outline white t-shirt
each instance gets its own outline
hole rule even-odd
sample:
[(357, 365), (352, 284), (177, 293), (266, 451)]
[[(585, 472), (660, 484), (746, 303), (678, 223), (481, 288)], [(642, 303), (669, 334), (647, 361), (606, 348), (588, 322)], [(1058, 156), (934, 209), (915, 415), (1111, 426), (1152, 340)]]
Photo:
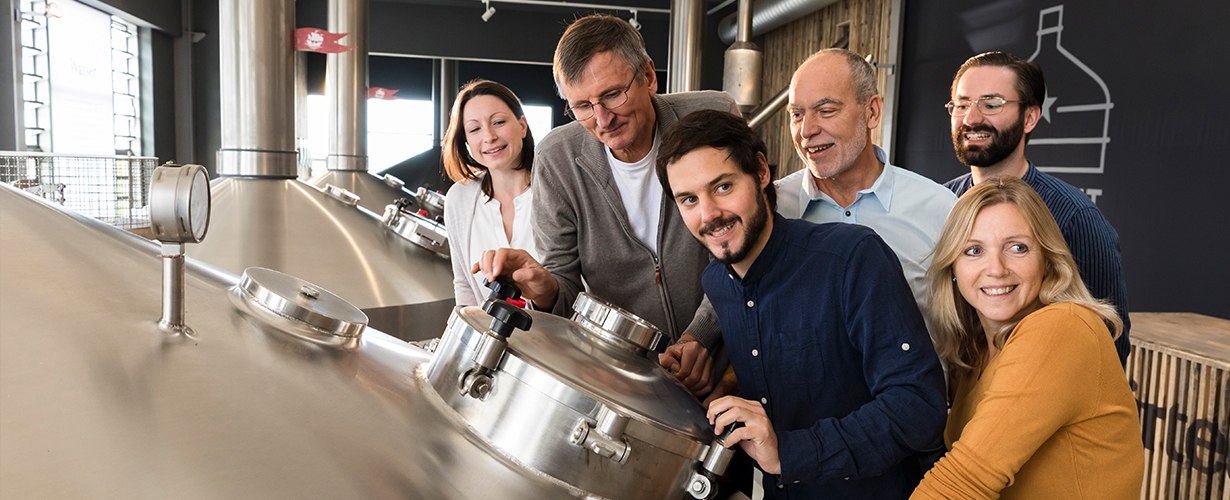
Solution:
[(609, 148), (604, 146), (615, 183), (619, 190), (633, 233), (657, 255), (656, 247), (663, 191), (656, 172), (656, 157), (658, 153), (660, 138), (656, 133), (651, 150), (644, 158), (637, 162), (627, 163), (617, 160)]

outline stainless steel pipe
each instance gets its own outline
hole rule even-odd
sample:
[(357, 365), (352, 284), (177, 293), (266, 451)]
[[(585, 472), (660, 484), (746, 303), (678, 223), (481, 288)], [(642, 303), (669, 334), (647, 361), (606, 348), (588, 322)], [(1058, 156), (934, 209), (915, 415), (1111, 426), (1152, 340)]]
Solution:
[(162, 288), (162, 316), (158, 324), (161, 330), (171, 333), (180, 331), (185, 326), (185, 261), (183, 244), (163, 244), (161, 250), (163, 265)]
[(330, 127), (329, 150), (326, 163), (329, 170), (350, 170), (367, 172), (368, 167), (367, 128), (368, 56), (369, 0), (329, 0), (328, 31), (335, 33), (347, 33), (342, 43), (356, 48), (350, 51), (327, 55), (326, 92), (330, 105), (329, 123)]
[(770, 101), (759, 108), (751, 112), (748, 117), (749, 126), (754, 129), (763, 124), (787, 103), (789, 95), (789, 85), (777, 93)]
[(763, 57), (762, 51), (751, 41), (752, 25), (752, 0), (738, 0), (739, 29), (737, 41), (726, 50), (724, 56), (723, 89), (734, 98), (740, 109), (745, 114), (751, 112), (760, 103)]
[(221, 0), (220, 4), (221, 116), (222, 132), (217, 171), (223, 175), (296, 178), (296, 164), (294, 114), (294, 98), (293, 29), (295, 25), (294, 0)]
[[(784, 25), (806, 15), (837, 2), (837, 0), (761, 0), (756, 2), (754, 6), (752, 32), (748, 38), (753, 38)], [(736, 40), (738, 19), (736, 14), (732, 14), (721, 21), (718, 29), (719, 39), (724, 43), (732, 43)]]
[(704, 0), (671, 0), (671, 22), (668, 64), (667, 93), (699, 90), (701, 86), (701, 60), (705, 19)]

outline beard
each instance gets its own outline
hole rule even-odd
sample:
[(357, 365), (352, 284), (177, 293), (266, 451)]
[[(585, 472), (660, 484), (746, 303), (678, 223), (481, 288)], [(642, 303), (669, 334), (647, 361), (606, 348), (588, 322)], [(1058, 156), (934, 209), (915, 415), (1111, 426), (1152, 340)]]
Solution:
[[(987, 167), (997, 164), (1007, 158), (1017, 148), (1024, 136), (1024, 113), (1022, 113), (1016, 122), (1002, 132), (986, 124), (979, 124), (972, 126), (962, 125), (952, 137), (954, 148), (959, 161), (968, 166), (981, 167)], [(990, 144), (984, 147), (980, 146), (967, 147), (962, 140), (966, 132), (984, 132), (990, 134), (992, 140)]]
[[(716, 259), (723, 264), (730, 265), (743, 261), (760, 238), (767, 225), (769, 215), (768, 204), (763, 190), (758, 190), (757, 195), (756, 206), (757, 208), (745, 226), (745, 235), (737, 248), (732, 249), (729, 242), (723, 243), (719, 249), (709, 248)], [(720, 219), (716, 219), (704, 225), (698, 232), (703, 237), (711, 232), (743, 220), (737, 215), (731, 215)]]

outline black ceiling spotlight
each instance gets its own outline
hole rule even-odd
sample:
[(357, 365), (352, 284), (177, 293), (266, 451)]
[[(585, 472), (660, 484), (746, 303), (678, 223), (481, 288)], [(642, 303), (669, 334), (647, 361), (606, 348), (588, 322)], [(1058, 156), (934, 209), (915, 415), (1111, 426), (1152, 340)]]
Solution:
[(496, 9), (490, 5), (490, 0), (484, 0), (483, 2), (486, 8), (485, 12), (481, 16), (482, 20), (485, 22), (489, 21), (491, 17), (493, 17), (496, 12)]

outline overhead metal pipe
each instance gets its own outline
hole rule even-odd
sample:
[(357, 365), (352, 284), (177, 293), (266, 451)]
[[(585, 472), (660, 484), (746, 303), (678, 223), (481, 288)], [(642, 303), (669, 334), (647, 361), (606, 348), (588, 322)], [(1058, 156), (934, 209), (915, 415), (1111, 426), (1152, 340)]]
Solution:
[(672, 0), (670, 40), (669, 45), (667, 91), (671, 93), (697, 90), (701, 89), (701, 61), (705, 15), (704, 0)]
[(224, 176), (244, 176), (286, 178), (296, 178), (296, 164), (294, 114), (294, 98), (293, 29), (295, 25), (293, 0), (268, 0), (262, 1), (222, 0), (220, 5), (219, 34), (221, 69), (221, 148), (218, 153), (218, 173)]
[(738, 40), (725, 51), (723, 79), (723, 89), (732, 96), (743, 113), (751, 112), (760, 102), (763, 56), (761, 50), (751, 41), (752, 23), (752, 0), (738, 0)]
[(763, 124), (787, 103), (789, 94), (789, 86), (786, 86), (764, 105), (748, 114), (748, 119), (749, 127), (754, 129)]
[(329, 170), (358, 171), (366, 172), (368, 168), (367, 121), (369, 0), (329, 0), (328, 31), (335, 33), (347, 33), (343, 43), (356, 48), (346, 52), (327, 54), (326, 91), (330, 105), (329, 122), (330, 126), (329, 151), (326, 164)]
[[(834, 3), (838, 0), (760, 0), (755, 2), (753, 13), (752, 32), (749, 39), (763, 34)], [(730, 44), (736, 41), (737, 33), (737, 14), (732, 14), (723, 19), (719, 25), (719, 39), (724, 43)]]

